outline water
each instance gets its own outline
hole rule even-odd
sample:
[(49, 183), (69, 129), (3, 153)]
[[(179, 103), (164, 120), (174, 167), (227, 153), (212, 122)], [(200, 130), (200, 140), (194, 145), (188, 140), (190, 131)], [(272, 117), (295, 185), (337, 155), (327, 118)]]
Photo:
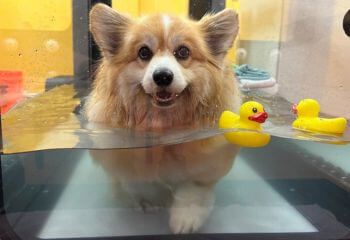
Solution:
[[(226, 132), (243, 131), (248, 130), (236, 129), (227, 129), (223, 130), (216, 127), (210, 127), (198, 129), (170, 129), (161, 133), (147, 132), (138, 132), (133, 130), (119, 129), (112, 129), (101, 125), (88, 123), (81, 111), (76, 111), (82, 105), (81, 98), (75, 96), (83, 96), (87, 94), (86, 88), (78, 89), (72, 84), (66, 84), (52, 89), (52, 90), (24, 100), (2, 118), (4, 144), (3, 149), (4, 153), (14, 153), (50, 149), (56, 149), (77, 148), (88, 149), (135, 148), (174, 144), (202, 139), (222, 134)], [(342, 135), (324, 134), (294, 130), (291, 125), (295, 117), (291, 112), (291, 103), (278, 96), (269, 97), (250, 92), (245, 95), (245, 100), (254, 100), (262, 103), (269, 114), (269, 119), (263, 126), (263, 132), (279, 137), (339, 144), (346, 144), (350, 142), (350, 128)]]
[[(81, 112), (82, 99), (87, 95), (86, 90), (77, 88), (77, 83), (58, 86), (40, 95), (30, 96), (2, 117), (2, 125), (4, 145), (2, 150), (7, 154), (1, 156), (3, 211), (0, 217), (1, 225), (0, 234), (15, 235), (22, 239), (35, 238), (53, 239), (62, 238), (92, 238), (130, 236), (163, 236), (172, 233), (169, 224), (169, 206), (150, 207), (149, 202), (145, 202), (136, 209), (159, 210), (151, 213), (143, 213), (130, 206), (132, 201), (126, 200), (123, 194), (115, 193), (115, 184), (107, 173), (119, 172), (113, 167), (115, 159), (108, 160), (112, 168), (103, 168), (91, 158), (87, 149), (119, 149), (118, 151), (140, 152), (146, 149), (154, 155), (146, 155), (150, 163), (159, 161), (157, 154), (159, 145), (171, 148), (177, 144), (192, 142), (219, 135), (229, 131), (247, 131), (240, 129), (224, 129), (213, 128), (169, 130), (161, 133), (147, 132), (139, 132), (123, 129), (112, 129), (105, 126), (87, 123)], [(204, 234), (228, 234), (233, 239), (242, 239), (242, 236), (250, 237), (261, 234), (270, 239), (288, 236), (294, 239), (298, 236), (311, 237), (319, 239), (329, 236), (335, 239), (345, 238), (350, 232), (350, 179), (349, 148), (346, 144), (350, 140), (348, 131), (342, 137), (293, 130), (290, 126), (294, 118), (290, 111), (291, 104), (279, 96), (269, 97), (255, 93), (244, 95), (244, 101), (253, 100), (261, 102), (270, 116), (268, 121), (263, 126), (265, 132), (272, 135), (272, 141), (267, 147), (255, 149), (242, 149), (229, 173), (219, 181), (215, 189), (216, 200), (211, 215), (198, 231)], [(147, 179), (137, 180), (135, 193), (140, 191), (157, 199), (177, 199), (177, 189), (175, 185), (166, 181), (155, 171), (157, 182), (163, 191), (154, 193), (153, 187)], [(138, 166), (144, 163), (131, 158), (124, 160), (132, 165)], [(140, 166), (141, 174), (149, 171), (148, 165), (144, 165), (145, 170)], [(345, 145), (320, 144), (341, 142)], [(180, 162), (173, 162), (174, 167), (179, 167)], [(213, 168), (217, 159), (213, 156)]]
[[(273, 137), (269, 146), (257, 149), (242, 149), (231, 170), (215, 187), (216, 200), (211, 216), (199, 231), (204, 234), (230, 234), (230, 239), (235, 239), (262, 234), (271, 240), (283, 234), (294, 239), (298, 236), (311, 236), (315, 239), (331, 235), (333, 239), (342, 239), (350, 233), (350, 180), (343, 178), (349, 176), (350, 166), (348, 159), (350, 149), (345, 147)], [(56, 150), (7, 155), (1, 156), (2, 184), (5, 211), (1, 214), (2, 223), (0, 231), (4, 231), (8, 234), (14, 233), (22, 239), (35, 238), (55, 239), (60, 238), (73, 238), (135, 236), (156, 235), (160, 236), (170, 234), (168, 223), (168, 209), (165, 207), (154, 213), (144, 213), (136, 211), (112, 193), (113, 184), (104, 170), (93, 161), (86, 150)]]

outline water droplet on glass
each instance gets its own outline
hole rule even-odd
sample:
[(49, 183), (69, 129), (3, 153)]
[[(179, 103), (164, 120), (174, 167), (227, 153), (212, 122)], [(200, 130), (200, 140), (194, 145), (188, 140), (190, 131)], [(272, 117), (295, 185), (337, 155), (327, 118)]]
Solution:
[(3, 40), (3, 44), (5, 49), (8, 51), (13, 51), (17, 50), (18, 46), (18, 43), (16, 39), (12, 38), (7, 38)]
[(241, 60), (245, 59), (247, 55), (247, 51), (243, 48), (238, 48), (237, 51), (237, 57), (240, 61)]
[(60, 47), (59, 43), (55, 40), (54, 39), (50, 39), (45, 42), (44, 43), (45, 49), (49, 52), (53, 53), (58, 51)]

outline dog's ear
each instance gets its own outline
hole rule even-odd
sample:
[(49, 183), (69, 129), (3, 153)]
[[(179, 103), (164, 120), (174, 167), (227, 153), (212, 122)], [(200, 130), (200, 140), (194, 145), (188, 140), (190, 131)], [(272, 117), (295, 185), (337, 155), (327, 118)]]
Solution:
[(205, 40), (207, 44), (209, 49), (214, 56), (220, 57), (224, 57), (228, 51), (232, 46), (238, 32), (239, 26), (238, 14), (234, 10), (230, 9), (226, 9), (214, 15), (206, 15), (199, 21), (200, 27), (204, 34)]
[(118, 12), (104, 4), (95, 4), (90, 13), (90, 31), (91, 31), (95, 41), (103, 53), (104, 56), (108, 57), (112, 56), (117, 53), (123, 42), (126, 31), (128, 27), (131, 23), (132, 19)]

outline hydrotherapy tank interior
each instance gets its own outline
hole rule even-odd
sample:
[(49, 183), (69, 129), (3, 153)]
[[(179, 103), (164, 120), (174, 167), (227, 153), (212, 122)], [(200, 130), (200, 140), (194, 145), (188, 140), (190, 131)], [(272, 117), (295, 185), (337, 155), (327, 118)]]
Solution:
[(1, 123), (0, 236), (16, 239), (131, 238), (172, 238), (168, 224), (168, 212), (164, 209), (152, 214), (140, 213), (126, 207), (112, 195), (108, 175), (91, 159), (88, 149), (149, 148), (161, 145), (173, 145), (185, 142), (196, 141), (225, 133), (222, 129), (215, 128), (165, 132), (162, 136), (105, 128), (89, 129), (81, 110), (89, 90), (94, 70), (100, 56), (88, 29), (88, 12), (95, 3), (102, 2), (121, 12), (125, 12), (134, 17), (160, 12), (164, 12), (200, 19), (205, 12), (217, 12), (225, 8), (232, 8), (239, 14), (240, 28), (237, 39), (228, 56), (245, 101), (254, 100), (262, 103), (269, 116), (263, 131), (271, 136), (269, 145), (259, 148), (242, 148), (231, 170), (215, 187), (216, 200), (211, 216), (193, 238), (227, 239), (350, 239), (350, 167), (349, 128), (342, 134), (327, 134), (296, 130), (290, 126), (296, 117), (291, 111), (292, 104), (308, 98), (316, 99), (321, 107), (320, 116), (327, 118), (343, 117), (349, 120), (350, 85), (348, 64), (350, 60), (350, 3), (346, 0), (321, 0), (313, 1), (291, 0), (177, 0), (114, 0), (110, 1), (84, 0), (0, 0), (0, 91)]

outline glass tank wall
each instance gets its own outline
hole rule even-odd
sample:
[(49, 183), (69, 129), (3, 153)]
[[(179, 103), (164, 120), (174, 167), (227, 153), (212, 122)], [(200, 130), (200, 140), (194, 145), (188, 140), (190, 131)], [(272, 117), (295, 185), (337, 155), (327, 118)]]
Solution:
[[(349, 127), (343, 135), (306, 132), (293, 129), (290, 124), (296, 119), (291, 110), (292, 104), (306, 98), (316, 99), (321, 105), (320, 116), (329, 118), (340, 117), (350, 118), (347, 104), (350, 100), (350, 71), (347, 66), (350, 61), (350, 16), (348, 0), (319, 0), (313, 1), (291, 0), (114, 0), (0, 0), (0, 107), (1, 119), (0, 238), (9, 239), (138, 238), (143, 239), (321, 239), (350, 239), (350, 168)], [(171, 204), (176, 202), (178, 183), (163, 181), (161, 175), (155, 184), (143, 177), (133, 182), (133, 193), (147, 196), (140, 206), (134, 206), (131, 199), (116, 190), (122, 184), (114, 180), (111, 175), (125, 174), (113, 166), (114, 159), (110, 160), (111, 165), (102, 165), (91, 156), (90, 149), (115, 150), (115, 156), (127, 156), (124, 162), (140, 170), (134, 175), (140, 176), (149, 171), (148, 162), (139, 161), (137, 156), (154, 163), (159, 160), (159, 149), (176, 149), (178, 145), (199, 144), (209, 138), (220, 137), (225, 131), (214, 126), (175, 130), (170, 128), (160, 132), (139, 132), (134, 129), (112, 128), (108, 126), (92, 125), (87, 121), (83, 109), (102, 55), (89, 30), (89, 12), (96, 3), (103, 3), (120, 12), (136, 18), (161, 12), (199, 20), (207, 12), (217, 13), (225, 9), (233, 9), (239, 14), (239, 33), (227, 56), (244, 101), (254, 100), (262, 103), (270, 116), (263, 126), (264, 132), (271, 135), (271, 142), (263, 148), (242, 148), (233, 163), (213, 189), (216, 200), (208, 217), (190, 212), (185, 220), (197, 217), (202, 224), (192, 235), (174, 235)], [(223, 148), (211, 156), (210, 164), (213, 173), (221, 166), (217, 160), (228, 152), (229, 142)], [(198, 188), (186, 190), (194, 199), (200, 195)], [(153, 206), (148, 199), (168, 203)], [(170, 169), (181, 168), (177, 161)], [(246, 79), (247, 72), (254, 75), (253, 79)], [(201, 208), (211, 209), (209, 204)], [(200, 162), (198, 155), (192, 157)]]

